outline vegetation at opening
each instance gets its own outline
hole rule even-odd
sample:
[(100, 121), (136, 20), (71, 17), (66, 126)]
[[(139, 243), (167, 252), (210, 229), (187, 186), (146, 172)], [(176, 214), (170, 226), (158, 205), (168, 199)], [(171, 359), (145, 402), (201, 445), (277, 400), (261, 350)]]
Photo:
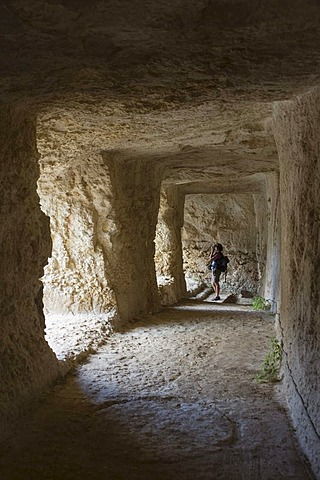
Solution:
[(270, 350), (266, 356), (261, 366), (259, 373), (256, 375), (255, 380), (259, 383), (277, 382), (281, 380), (280, 376), (279, 376), (282, 358), (282, 347), (279, 341), (273, 336), (270, 341), (271, 345)]
[(266, 310), (270, 309), (270, 305), (268, 301), (262, 297), (260, 296), (254, 296), (252, 300), (252, 306), (254, 310)]

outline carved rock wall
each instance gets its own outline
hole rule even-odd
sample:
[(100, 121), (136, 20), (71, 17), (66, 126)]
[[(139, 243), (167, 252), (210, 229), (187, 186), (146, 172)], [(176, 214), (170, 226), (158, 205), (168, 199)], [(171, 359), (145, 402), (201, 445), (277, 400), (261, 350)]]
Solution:
[(178, 189), (173, 186), (167, 186), (162, 189), (161, 193), (158, 219), (155, 242), (155, 261), (160, 298), (162, 305), (173, 304), (186, 295), (186, 287), (183, 266), (183, 261), (181, 237), (181, 231), (183, 223), (184, 196), (180, 194)]
[(0, 251), (0, 287), (1, 295), (0, 318), (1, 343), (0, 348), (1, 358), (0, 381), (0, 413), (1, 435), (5, 434), (11, 418), (41, 389), (51, 381), (58, 373), (58, 362), (44, 339), (44, 320), (42, 310), (42, 286), (39, 279), (43, 273), (43, 268), (50, 253), (51, 245), (48, 218), (40, 211), (39, 198), (36, 192), (36, 183), (39, 176), (38, 154), (36, 149), (35, 132), (35, 120), (28, 108), (18, 107), (2, 108), (0, 119), (0, 166), (1, 170), (0, 237), (1, 246)]
[(66, 111), (60, 108), (39, 116), (37, 128), (37, 144), (41, 155), (40, 160), (41, 175), (38, 184), (42, 208), (49, 217), (53, 245), (51, 257), (45, 270), (44, 283), (44, 302), (47, 313), (104, 313), (116, 306), (116, 301), (110, 280), (110, 268), (105, 250), (106, 246), (102, 244), (105, 239), (104, 232), (111, 232), (115, 229), (112, 217), (112, 206), (110, 202), (110, 175), (101, 155), (93, 145), (92, 132), (89, 126), (83, 127), (84, 118), (72, 111)]
[[(53, 249), (44, 280), (46, 307), (51, 312), (103, 312), (115, 306), (125, 320), (159, 308), (154, 262), (154, 242), (160, 194), (161, 170), (152, 163), (152, 154), (166, 170), (166, 184), (206, 182), (214, 175), (239, 177), (276, 172), (278, 167), (273, 136), (265, 127), (273, 102), (294, 97), (318, 81), (320, 58), (319, 0), (189, 0), (146, 0), (118, 2), (49, 0), (16, 0), (0, 4), (1, 40), (1, 94), (5, 101), (35, 101), (48, 125), (37, 130), (42, 169), (39, 190), (44, 211), (50, 216)], [(303, 445), (315, 467), (319, 452), (319, 226), (319, 92), (313, 91), (302, 99), (277, 105), (275, 131), (281, 162), (281, 207), (282, 221), (281, 254), (281, 325), (287, 362), (286, 379), (293, 419)], [(53, 377), (58, 371), (56, 360), (45, 342), (40, 278), (50, 252), (48, 221), (40, 210), (35, 184), (39, 176), (35, 138), (35, 122), (27, 108), (1, 109), (0, 123), (1, 187), (1, 264), (0, 275), (1, 299), (1, 411), (9, 415)], [(277, 307), (280, 256), (278, 180), (270, 177), (261, 195), (187, 196), (183, 237), (184, 272), (203, 280), (208, 249), (214, 240), (223, 243), (231, 260), (228, 289), (236, 292), (243, 288), (263, 293), (274, 301)], [(156, 259), (158, 272), (178, 277), (180, 283), (168, 292), (174, 299), (183, 292), (179, 246), (181, 199), (176, 199), (177, 212), (171, 212), (174, 229), (164, 220), (169, 247), (176, 250), (172, 256), (157, 246)], [(132, 158), (112, 157), (109, 152), (130, 150)]]
[(253, 196), (254, 198), (254, 207), (256, 218), (257, 233), (256, 240), (256, 250), (258, 273), (260, 279), (260, 294), (265, 297), (264, 287), (266, 282), (266, 263), (268, 248), (268, 221), (265, 220), (268, 218), (268, 212), (267, 201), (265, 192), (257, 194)]
[(282, 228), (281, 303), (280, 328), (284, 345), (285, 377), (288, 399), (294, 424), (302, 446), (310, 459), (317, 477), (320, 478), (320, 365), (319, 361), (320, 341), (320, 280), (319, 276), (320, 266), (319, 254), (320, 244), (319, 228), (320, 206), (320, 89), (315, 89), (296, 100), (277, 104), (275, 108), (275, 134), (280, 156), (280, 184)]
[(271, 172), (264, 175), (264, 179), (262, 193), (254, 195), (254, 202), (256, 218), (257, 232), (257, 238), (256, 249), (260, 282), (260, 289), (259, 293), (267, 300), (274, 314), (279, 311), (280, 305), (280, 223), (279, 186), (279, 177), (277, 172)]
[(91, 111), (88, 106), (82, 110), (71, 106), (65, 109), (54, 108), (40, 117), (38, 127), (38, 139), (41, 156), (41, 177), (39, 183), (39, 190), (44, 211), (50, 216), (53, 241), (53, 251), (44, 279), (46, 309), (52, 313), (104, 313), (115, 307), (120, 320), (127, 320), (158, 309), (159, 305), (154, 263), (154, 240), (159, 204), (162, 169), (147, 159), (124, 156), (119, 149), (105, 148), (117, 138), (119, 130), (112, 131), (105, 126), (105, 117), (95, 108)]
[[(111, 207), (108, 203), (108, 177), (106, 169), (91, 157), (91, 169), (86, 170), (83, 164), (75, 170), (69, 170), (63, 175), (56, 176), (53, 170), (39, 180), (39, 190), (43, 209), (50, 218), (50, 222), (53, 245), (52, 254), (45, 269), (44, 282), (44, 301), (47, 313), (103, 313), (116, 305), (115, 298), (108, 280), (108, 264), (98, 235), (106, 228), (110, 228), (111, 221), (108, 217)], [(97, 175), (97, 181), (90, 185), (88, 172), (94, 170)], [(105, 221), (101, 221), (103, 213)]]
[(269, 301), (273, 314), (280, 310), (280, 265), (281, 261), (280, 248), (281, 243), (280, 238), (280, 220), (279, 183), (279, 177), (277, 171), (266, 175), (265, 195), (266, 215), (263, 220), (267, 228), (266, 236), (267, 248), (266, 256), (265, 275), (262, 292), (263, 296)]
[(217, 195), (187, 195), (185, 201), (185, 209), (183, 235), (184, 268), (186, 275), (201, 282), (211, 280), (206, 266), (212, 245), (219, 241), (224, 247), (224, 253), (229, 257), (230, 261), (228, 269), (227, 284), (223, 286), (224, 290), (236, 293), (243, 289), (248, 290), (254, 293), (260, 290), (260, 282), (256, 252), (257, 230), (253, 195), (249, 194), (228, 195), (221, 194)]

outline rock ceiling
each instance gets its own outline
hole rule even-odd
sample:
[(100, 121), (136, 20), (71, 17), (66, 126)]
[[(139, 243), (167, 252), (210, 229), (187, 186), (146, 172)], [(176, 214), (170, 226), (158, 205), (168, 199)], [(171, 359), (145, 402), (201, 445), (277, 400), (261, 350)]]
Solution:
[(240, 188), (239, 178), (246, 178), (248, 187), (255, 191), (260, 181), (259, 174), (277, 169), (277, 155), (270, 122), (273, 102), (286, 100), (310, 88), (318, 82), (320, 58), (320, 5), (318, 0), (158, 0), (46, 0), (4, 0), (0, 7), (0, 29), (1, 41), (0, 62), (2, 73), (0, 82), (2, 103), (23, 102), (38, 109), (40, 123), (39, 130), (43, 137), (54, 139), (68, 151), (68, 143), (81, 145), (82, 156), (94, 149), (113, 154), (125, 159), (147, 157), (165, 167), (164, 179), (168, 183), (181, 184), (185, 192), (210, 191), (213, 175), (227, 177), (231, 188)]

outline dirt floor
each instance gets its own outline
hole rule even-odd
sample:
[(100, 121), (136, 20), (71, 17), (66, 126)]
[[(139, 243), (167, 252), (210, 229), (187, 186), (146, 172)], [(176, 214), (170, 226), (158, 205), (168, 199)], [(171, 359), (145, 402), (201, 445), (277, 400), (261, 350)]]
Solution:
[(33, 413), (24, 422), (15, 436), (1, 446), (0, 467), (0, 480), (177, 480), (269, 480), (290, 479), (301, 480), (313, 478), (303, 457), (297, 447), (281, 397), (281, 384), (257, 384), (254, 379), (269, 348), (269, 340), (274, 334), (274, 317), (266, 312), (253, 312), (249, 306), (218, 304), (207, 301), (190, 300), (146, 319), (122, 332), (116, 333), (69, 376), (44, 397)]

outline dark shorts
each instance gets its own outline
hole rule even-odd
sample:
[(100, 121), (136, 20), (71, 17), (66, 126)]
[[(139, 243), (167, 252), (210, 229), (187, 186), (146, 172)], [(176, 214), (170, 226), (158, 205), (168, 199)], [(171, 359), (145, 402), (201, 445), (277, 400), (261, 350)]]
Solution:
[(216, 269), (217, 270), (212, 271), (212, 282), (215, 283), (219, 283), (220, 277), (222, 272), (220, 270)]

